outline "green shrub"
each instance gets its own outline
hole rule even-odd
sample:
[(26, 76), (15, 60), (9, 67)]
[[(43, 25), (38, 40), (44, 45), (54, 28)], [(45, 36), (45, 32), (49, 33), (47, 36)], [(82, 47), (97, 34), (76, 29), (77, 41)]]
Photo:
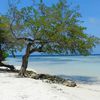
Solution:
[(9, 57), (8, 56), (8, 53), (4, 51), (0, 51), (0, 56), (2, 61), (6, 59), (5, 58)]

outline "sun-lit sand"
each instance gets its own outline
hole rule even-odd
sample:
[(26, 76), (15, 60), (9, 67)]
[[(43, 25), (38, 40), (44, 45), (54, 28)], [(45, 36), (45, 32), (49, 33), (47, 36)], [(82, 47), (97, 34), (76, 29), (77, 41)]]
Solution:
[(36, 80), (28, 78), (18, 78), (17, 75), (18, 74), (5, 72), (0, 72), (0, 100), (100, 100), (100, 85), (95, 84), (91, 85), (87, 84), (78, 84), (78, 86), (73, 88), (74, 87), (68, 87), (61, 85), (56, 84), (52, 84), (46, 83), (40, 80)]

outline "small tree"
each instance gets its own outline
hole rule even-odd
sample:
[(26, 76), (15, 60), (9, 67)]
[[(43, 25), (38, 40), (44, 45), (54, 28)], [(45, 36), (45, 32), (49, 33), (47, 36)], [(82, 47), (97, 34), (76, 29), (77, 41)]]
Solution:
[(8, 57), (9, 52), (11, 55), (12, 53), (14, 57), (14, 51), (15, 53), (17, 49), (18, 50), (20, 46), (19, 44), (20, 43), (16, 41), (16, 40), (11, 33), (9, 29), (9, 22), (8, 18), (4, 16), (0, 16), (0, 67), (3, 67), (1, 66), (9, 68), (12, 70), (14, 70), (15, 69), (13, 65), (7, 65), (2, 62), (3, 61), (4, 61), (6, 57)]
[(11, 22), (11, 30), (16, 39), (25, 41), (24, 42), (24, 46), (26, 49), (25, 55), (23, 55), (22, 61), (22, 65), (20, 70), (19, 75), (24, 76), (25, 74), (26, 69), (28, 65), (28, 59), (31, 53), (32, 54), (34, 52), (38, 52), (63, 54), (76, 54), (87, 55), (91, 53), (92, 47), (96, 46), (95, 45), (96, 39), (92, 36), (88, 36), (84, 31), (86, 28), (80, 25), (81, 22), (79, 18), (81, 17), (80, 13), (79, 13), (77, 8), (72, 9), (65, 0), (59, 0), (59, 2), (50, 6), (48, 6), (40, 0), (40, 2), (39, 4), (26, 7), (20, 8), (22, 9), (17, 9), (17, 7), (11, 6), (10, 14)]

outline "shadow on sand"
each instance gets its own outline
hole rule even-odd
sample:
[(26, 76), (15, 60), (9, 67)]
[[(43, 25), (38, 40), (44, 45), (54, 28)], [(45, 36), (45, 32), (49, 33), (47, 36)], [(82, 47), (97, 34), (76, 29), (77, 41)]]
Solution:
[(82, 76), (74, 76), (73, 74), (73, 76), (59, 75), (61, 77), (65, 79), (68, 79), (76, 81), (77, 83), (84, 84), (100, 84), (100, 80), (96, 77)]

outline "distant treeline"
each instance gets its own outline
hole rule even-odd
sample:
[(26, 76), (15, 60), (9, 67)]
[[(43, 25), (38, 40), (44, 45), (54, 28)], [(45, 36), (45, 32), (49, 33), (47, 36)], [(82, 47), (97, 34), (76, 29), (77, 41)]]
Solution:
[[(32, 55), (29, 57), (44, 57), (57, 56), (83, 56), (81, 55), (51, 55), (47, 54), (49, 55), (43, 55), (45, 54), (41, 55), (43, 54), (39, 55)], [(91, 56), (100, 56), (100, 54), (90, 54), (92, 55), (88, 55)], [(16, 55), (16, 57), (22, 57), (24, 55)], [(11, 55), (7, 56), (10, 57), (14, 57)]]

